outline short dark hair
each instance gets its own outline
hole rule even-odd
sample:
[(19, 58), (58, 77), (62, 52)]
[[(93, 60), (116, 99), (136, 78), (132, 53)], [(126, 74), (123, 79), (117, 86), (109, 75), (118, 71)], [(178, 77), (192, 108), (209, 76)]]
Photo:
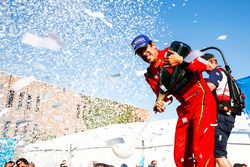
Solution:
[(242, 167), (247, 166), (247, 165), (243, 163), (244, 164), (236, 163), (232, 166), (235, 167)]
[(156, 160), (152, 160), (151, 163), (152, 164), (154, 162), (158, 162)]
[(28, 160), (27, 160), (24, 158), (19, 158), (16, 162), (17, 166), (19, 166), (19, 163), (22, 162), (27, 165), (29, 164)]
[(215, 58), (215, 56), (213, 54), (209, 53), (206, 53), (200, 57), (206, 60), (209, 60), (213, 58)]

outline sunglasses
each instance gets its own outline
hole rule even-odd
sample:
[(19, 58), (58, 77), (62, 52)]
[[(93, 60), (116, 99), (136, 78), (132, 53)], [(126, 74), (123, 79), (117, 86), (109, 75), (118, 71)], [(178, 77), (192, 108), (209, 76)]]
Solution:
[(143, 46), (145, 47), (142, 47), (138, 49), (137, 48), (136, 54), (140, 56), (141, 58), (143, 55), (143, 53), (147, 50), (147, 46)]

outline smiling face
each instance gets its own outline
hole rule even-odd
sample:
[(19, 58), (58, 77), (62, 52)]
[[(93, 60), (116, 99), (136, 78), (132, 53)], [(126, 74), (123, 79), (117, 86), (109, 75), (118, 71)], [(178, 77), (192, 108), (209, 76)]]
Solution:
[(4, 167), (14, 167), (15, 163), (13, 162), (7, 162)]
[(17, 162), (17, 167), (28, 167), (28, 165), (21, 161), (18, 163)]
[(154, 43), (152, 41), (150, 44), (144, 47), (139, 48), (136, 52), (137, 55), (141, 57), (144, 61), (148, 63), (152, 63), (155, 62), (155, 61), (158, 56), (158, 52)]

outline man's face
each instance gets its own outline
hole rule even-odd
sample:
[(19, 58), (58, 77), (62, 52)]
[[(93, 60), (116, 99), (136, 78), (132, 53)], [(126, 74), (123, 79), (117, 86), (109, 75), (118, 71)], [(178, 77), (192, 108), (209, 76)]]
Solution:
[(24, 163), (20, 161), (17, 165), (17, 167), (27, 167), (29, 166)]
[(15, 163), (14, 163), (8, 162), (10, 163), (7, 163), (6, 167), (14, 167)]
[(156, 59), (158, 55), (158, 53), (154, 44), (155, 43), (152, 43), (150, 44), (145, 47), (139, 48), (136, 52), (136, 54), (142, 58), (145, 62), (149, 63), (153, 63)]
[(208, 60), (212, 65), (214, 70), (218, 65), (217, 60), (215, 58), (211, 58), (213, 59)]
[(154, 160), (154, 162), (153, 160), (151, 164), (154, 166), (152, 167), (157, 167), (157, 161)]
[(207, 61), (211, 64), (212, 68), (211, 70), (210, 70), (205, 71), (209, 74), (210, 74), (212, 70), (216, 68), (218, 65), (217, 60), (214, 58), (212, 58)]

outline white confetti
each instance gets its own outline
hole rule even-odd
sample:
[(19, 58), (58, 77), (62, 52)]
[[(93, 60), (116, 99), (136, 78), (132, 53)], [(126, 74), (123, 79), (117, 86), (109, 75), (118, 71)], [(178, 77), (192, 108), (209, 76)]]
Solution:
[(2, 116), (6, 115), (9, 111), (9, 109), (8, 108), (4, 108), (2, 111), (1, 109), (0, 116)]
[(44, 70), (46, 69), (44, 65), (38, 62), (33, 62), (33, 66), (37, 69)]
[(26, 33), (25, 33), (22, 39), (22, 43), (32, 46), (32, 47), (41, 48), (53, 50), (57, 50), (61, 48), (62, 46), (62, 42), (57, 39), (59, 38), (54, 35), (50, 34), (49, 35), (48, 37), (41, 37), (28, 32)]
[(108, 22), (105, 18), (104, 14), (99, 12), (93, 12), (90, 10), (86, 8), (85, 7), (84, 11), (87, 15), (98, 18), (104, 22), (105, 24), (111, 28), (112, 28), (112, 23)]
[(137, 76), (143, 76), (145, 72), (146, 73), (148, 71), (144, 70), (138, 70), (140, 71), (136, 71), (135, 74)]
[(202, 56), (200, 55), (204, 55), (202, 54), (204, 53), (199, 50), (196, 50), (192, 51), (185, 59), (184, 58), (185, 62), (190, 62), (196, 58)]
[(29, 85), (29, 84), (35, 80), (36, 79), (32, 76), (29, 77), (20, 79), (17, 81), (13, 83), (12, 88), (14, 91), (18, 91), (24, 88)]
[(218, 37), (217, 40), (226, 40), (227, 36), (228, 35), (222, 35)]

